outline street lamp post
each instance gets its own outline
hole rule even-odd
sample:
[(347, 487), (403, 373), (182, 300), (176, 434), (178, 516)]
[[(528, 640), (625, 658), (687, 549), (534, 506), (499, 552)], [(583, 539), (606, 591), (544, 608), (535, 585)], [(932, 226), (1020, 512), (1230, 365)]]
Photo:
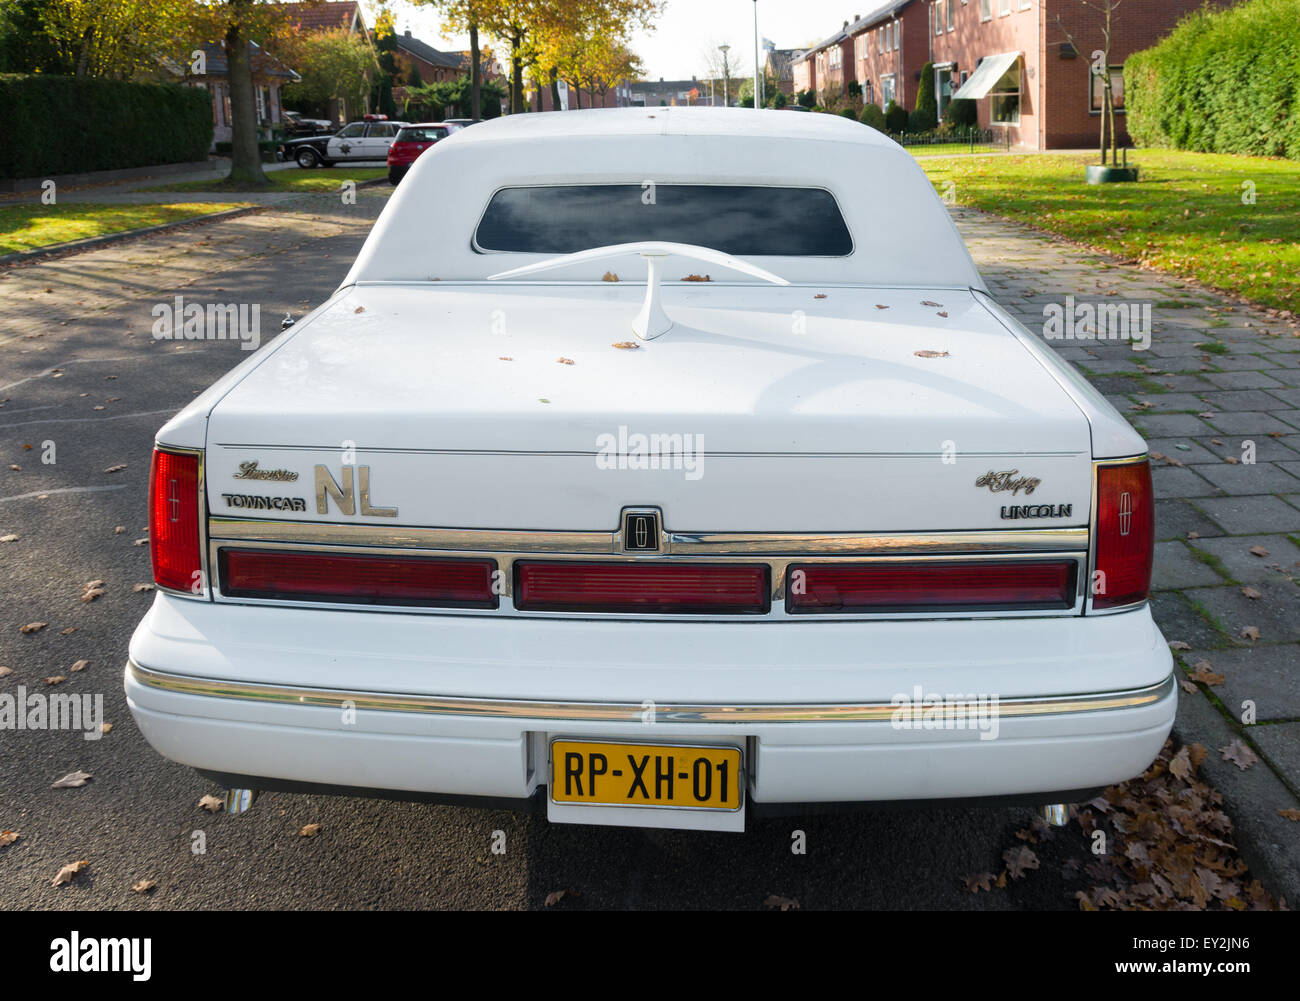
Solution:
[(730, 46), (726, 44), (718, 46), (724, 57), (724, 107), (729, 107), (729, 71), (728, 54)]
[(757, 8), (758, 0), (753, 0), (754, 4), (754, 56), (755, 60), (754, 75), (754, 106), (756, 110), (762, 108), (761, 79), (761, 69), (759, 58), (760, 42), (758, 28), (758, 15)]

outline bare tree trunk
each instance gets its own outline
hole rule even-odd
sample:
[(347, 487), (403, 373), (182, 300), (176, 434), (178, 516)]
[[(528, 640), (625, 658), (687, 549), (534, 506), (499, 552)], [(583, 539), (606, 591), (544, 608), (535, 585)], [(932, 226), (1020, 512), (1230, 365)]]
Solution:
[(470, 25), (471, 66), (471, 116), (474, 122), (481, 120), (481, 77), (480, 54), (477, 22), (473, 21)]
[(263, 172), (257, 138), (252, 74), (249, 56), (249, 42), (238, 19), (232, 19), (227, 28), (225, 39), (231, 109), (232, 164), (228, 180), (254, 186), (268, 185), (269, 181)]
[(552, 110), (557, 111), (561, 110), (561, 97), (558, 85), (559, 81), (557, 67), (552, 67), (549, 71), (549, 78), (552, 101)]

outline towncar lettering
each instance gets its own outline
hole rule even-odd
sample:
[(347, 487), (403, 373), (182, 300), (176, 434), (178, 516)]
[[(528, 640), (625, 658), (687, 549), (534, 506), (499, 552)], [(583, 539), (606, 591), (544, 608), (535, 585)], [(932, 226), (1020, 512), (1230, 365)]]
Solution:
[[(158, 431), (149, 487), (154, 603), (132, 636), (124, 689), (139, 728), (152, 747), (226, 785), (233, 808), (246, 809), (259, 788), (296, 788), (426, 799), (479, 797), (544, 810), (551, 823), (741, 832), (759, 807), (790, 812), (914, 799), (1027, 802), (1057, 824), (1102, 788), (1144, 773), (1170, 734), (1178, 696), (1172, 659), (1149, 609), (1155, 503), (1145, 442), (1100, 395), (1082, 392), (1066, 364), (992, 299), (926, 173), (884, 134), (838, 116), (695, 106), (505, 116), (449, 133), (415, 158), (336, 293)], [(900, 715), (918, 692), (986, 693), (996, 727), (953, 726), (928, 703)], [(296, 147), (299, 163), (338, 159), (394, 124), (373, 118)], [(636, 429), (680, 437), (691, 463), (633, 461)], [(232, 483), (292, 484), (294, 470), (312, 483), (304, 498), (226, 492)]]
[(259, 510), (277, 510), (306, 512), (307, 508), (305, 499), (293, 497), (280, 497), (223, 493), (222, 498), (227, 506), (235, 508)]

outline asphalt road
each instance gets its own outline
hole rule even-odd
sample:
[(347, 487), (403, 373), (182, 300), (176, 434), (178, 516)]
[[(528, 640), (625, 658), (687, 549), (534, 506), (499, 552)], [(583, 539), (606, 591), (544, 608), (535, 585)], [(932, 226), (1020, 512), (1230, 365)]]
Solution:
[[(152, 580), (144, 534), (149, 456), (154, 432), (170, 415), (246, 355), (235, 342), (176, 343), (152, 338), (150, 308), (179, 294), (198, 302), (260, 302), (265, 339), (277, 332), (284, 311), (300, 313), (326, 299), (345, 273), (389, 191), (365, 189), (354, 208), (319, 195), (296, 206), (0, 272), (0, 536), (19, 536), (0, 546), (0, 664), (11, 668), (0, 689), (101, 695), (111, 731), (95, 742), (70, 732), (0, 730), (0, 829), (19, 832), (19, 841), (0, 849), (0, 908), (539, 908), (554, 890), (576, 891), (555, 908), (761, 908), (771, 894), (814, 908), (1071, 909), (1078, 884), (1061, 879), (1060, 862), (1085, 853), (1077, 825), (1040, 850), (1041, 868), (1003, 890), (970, 894), (960, 876), (1002, 870), (1001, 856), (1030, 818), (1028, 809), (885, 811), (756, 822), (743, 836), (550, 825), (544, 818), (472, 809), (269, 793), (241, 818), (199, 810), (200, 796), (221, 791), (188, 769), (164, 760), (147, 745), (129, 716), (120, 682), (130, 634), (153, 597), (132, 587)], [(50, 886), (60, 867), (82, 859), (90, 863), (68, 886)], [(94, 774), (82, 788), (51, 789), (51, 782), (76, 769)], [(104, 580), (99, 598), (83, 603), (84, 584)], [(795, 829), (806, 833), (807, 854), (790, 851)], [(506, 854), (492, 854), (493, 831), (505, 831)], [(131, 892), (138, 880), (156, 881), (148, 895)], [(39, 620), (49, 625), (26, 635), (18, 627)], [(321, 825), (315, 837), (298, 836), (304, 824)], [(58, 674), (68, 679), (50, 688), (42, 680)], [(206, 852), (191, 851), (201, 830)], [(51, 441), (56, 462), (41, 462)]]

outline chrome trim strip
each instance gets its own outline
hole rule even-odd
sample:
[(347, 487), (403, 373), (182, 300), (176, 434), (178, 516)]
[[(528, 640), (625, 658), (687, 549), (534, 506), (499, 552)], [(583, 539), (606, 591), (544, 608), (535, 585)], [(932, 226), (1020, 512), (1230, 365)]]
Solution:
[[(1087, 550), (1090, 530), (1079, 527), (1011, 530), (979, 530), (964, 532), (903, 533), (783, 533), (665, 532), (664, 555), (787, 555), (803, 557), (820, 555), (919, 554), (1013, 552), (1020, 554)], [(394, 527), (375, 525), (213, 517), (209, 519), (209, 535), (213, 540), (245, 542), (280, 542), (312, 545), (414, 548), (427, 550), (514, 553), (618, 554), (620, 532), (536, 531)]]
[[(467, 716), (527, 720), (586, 720), (647, 723), (647, 713), (653, 712), (653, 722), (738, 724), (814, 722), (888, 722), (899, 709), (893, 703), (831, 704), (691, 704), (647, 706), (643, 703), (570, 702), (535, 700), (512, 700), (333, 690), (197, 678), (154, 671), (128, 660), (127, 672), (136, 682), (149, 688), (181, 694), (269, 703), (342, 709), (345, 702), (355, 709), (414, 713), (437, 716)], [(998, 702), (998, 717), (1031, 717), (1135, 708), (1153, 704), (1175, 694), (1175, 681), (1172, 672), (1162, 683), (1125, 691), (1005, 699)]]

